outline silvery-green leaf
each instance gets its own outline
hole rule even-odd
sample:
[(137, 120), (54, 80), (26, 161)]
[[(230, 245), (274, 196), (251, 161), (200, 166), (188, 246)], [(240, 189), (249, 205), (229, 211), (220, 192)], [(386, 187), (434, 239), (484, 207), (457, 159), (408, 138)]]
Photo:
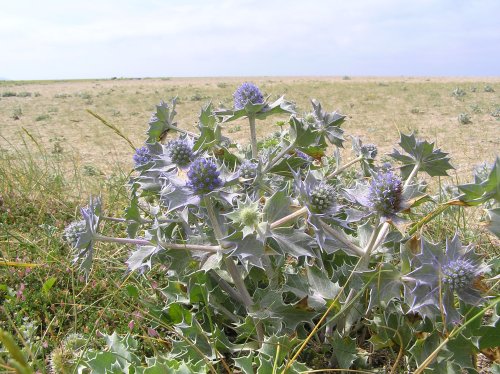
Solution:
[(478, 184), (477, 183), (467, 184), (457, 186), (462, 193), (459, 199), (469, 205), (479, 205), (491, 199), (495, 200), (496, 202), (500, 202), (500, 157), (497, 157), (495, 163), (490, 172), (487, 179)]
[(148, 137), (146, 141), (148, 143), (154, 143), (160, 141), (164, 137), (167, 132), (176, 126), (176, 124), (173, 120), (176, 114), (175, 109), (177, 98), (171, 99), (170, 105), (162, 101), (156, 107), (156, 112), (152, 114), (152, 116), (149, 122), (149, 128), (147, 131), (147, 135)]
[(337, 295), (340, 290), (340, 285), (336, 282), (332, 282), (328, 277), (324, 270), (320, 270), (317, 266), (313, 266), (306, 267), (307, 273), (307, 277), (310, 289), (311, 296), (317, 298), (317, 297), (321, 298), (325, 300), (333, 300)]
[(129, 238), (135, 238), (135, 237), (140, 226), (141, 219), (142, 219), (140, 214), (137, 195), (135, 193), (131, 196), (129, 206), (125, 210), (125, 214), (124, 218), (127, 220), (127, 234)]
[(327, 112), (323, 110), (319, 101), (312, 99), (313, 112), (315, 117), (317, 121), (319, 131), (334, 145), (339, 147), (343, 147), (343, 143), (345, 139), (343, 137), (343, 131), (339, 126), (345, 121), (345, 116), (339, 113), (335, 112)]
[(419, 163), (419, 171), (423, 171), (427, 173), (431, 176), (447, 176), (447, 170), (453, 169), (453, 167), (449, 162), (450, 158), (447, 156), (448, 154), (443, 152), (439, 149), (434, 149), (434, 143), (430, 143), (425, 141), (416, 140), (414, 134), (409, 135), (401, 134), (399, 144), (401, 147), (407, 154), (402, 154), (396, 149), (389, 155), (403, 164), (401, 167), (401, 174), (403, 179), (407, 179), (416, 164)]
[(277, 100), (269, 105), (266, 100), (264, 103), (254, 104), (249, 101), (245, 106), (245, 107), (239, 110), (221, 110), (215, 111), (215, 115), (221, 118), (223, 122), (230, 122), (249, 115), (253, 116), (257, 119), (262, 120), (273, 114), (295, 113), (294, 105), (290, 102), (284, 99), (283, 95)]
[(496, 209), (492, 209), (486, 210), (486, 211), (489, 217), (489, 220), (487, 224), (488, 229), (495, 235), (499, 238), (500, 238), (500, 208), (494, 208)]
[(370, 281), (370, 300), (368, 309), (371, 309), (376, 306), (386, 307), (391, 299), (400, 299), (402, 290), (401, 273), (396, 267), (389, 263), (385, 263), (377, 269), (360, 272), (361, 277), (364, 279), (364, 283)]
[(237, 257), (242, 263), (263, 268), (262, 259), (264, 255), (264, 243), (257, 239), (255, 235), (249, 235), (233, 244), (237, 245), (236, 246), (236, 250), (232, 251), (231, 256)]
[(156, 246), (137, 246), (137, 250), (133, 251), (131, 255), (126, 262), (130, 271), (142, 270), (146, 267), (151, 269), (151, 261), (152, 256), (160, 251), (162, 247)]
[(290, 209), (291, 199), (283, 190), (279, 190), (274, 193), (269, 199), (267, 199), (263, 209), (264, 220), (269, 222), (273, 222), (286, 216), (291, 213)]
[(303, 232), (296, 230), (288, 228), (276, 228), (272, 230), (272, 237), (278, 244), (283, 254), (287, 254), (295, 257), (306, 256), (315, 257), (316, 255), (312, 248), (314, 242), (312, 238), (308, 235)]
[(249, 314), (259, 319), (268, 319), (269, 322), (273, 322), (277, 326), (285, 326), (288, 332), (295, 331), (298, 325), (302, 323), (309, 323), (318, 313), (305, 308), (298, 303), (296, 304), (285, 304), (283, 301), (283, 297), (282, 292), (267, 288), (265, 289), (258, 289), (255, 291), (254, 298), (257, 307), (255, 312)]
[(338, 363), (341, 369), (349, 369), (356, 358), (357, 354), (355, 339), (348, 336), (341, 336), (337, 330), (333, 335), (332, 344), (333, 352)]

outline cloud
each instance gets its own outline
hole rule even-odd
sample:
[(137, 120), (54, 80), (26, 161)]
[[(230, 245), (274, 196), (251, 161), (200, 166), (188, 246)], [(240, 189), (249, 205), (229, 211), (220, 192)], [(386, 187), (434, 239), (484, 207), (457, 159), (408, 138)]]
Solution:
[(31, 2), (28, 7), (23, 1), (8, 2), (0, 15), (0, 33), (10, 37), (0, 39), (0, 74), (14, 79), (71, 78), (118, 76), (276, 75), (444, 75), (499, 75), (499, 68), (493, 62), (499, 58), (500, 28), (495, 16), (499, 13), (500, 5), (494, 0), (461, 1), (443, 0), (424, 0), (417, 2), (356, 0), (336, 1), (271, 0), (266, 2), (250, 0), (203, 1), (199, 0), (173, 1), (101, 1), (90, 0), (78, 2), (59, 1)]

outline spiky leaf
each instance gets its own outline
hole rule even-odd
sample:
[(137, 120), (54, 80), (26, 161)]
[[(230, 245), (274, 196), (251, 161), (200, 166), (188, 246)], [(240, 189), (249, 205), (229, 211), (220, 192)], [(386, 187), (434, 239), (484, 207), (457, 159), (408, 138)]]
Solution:
[(401, 134), (399, 144), (401, 147), (407, 154), (400, 153), (400, 150), (394, 149), (390, 156), (403, 164), (401, 167), (402, 178), (407, 179), (415, 166), (418, 162), (419, 167), (419, 171), (423, 171), (427, 173), (431, 176), (447, 176), (447, 170), (453, 169), (453, 167), (449, 162), (450, 158), (447, 156), (448, 154), (443, 152), (439, 149), (434, 149), (434, 143), (430, 143), (426, 141), (417, 140), (413, 134), (409, 135)]

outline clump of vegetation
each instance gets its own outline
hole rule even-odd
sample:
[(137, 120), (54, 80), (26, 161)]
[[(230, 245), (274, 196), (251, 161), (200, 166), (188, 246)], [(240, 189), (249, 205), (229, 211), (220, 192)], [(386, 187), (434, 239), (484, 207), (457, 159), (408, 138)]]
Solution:
[(30, 92), (23, 91), (18, 93), (17, 92), (17, 97), (23, 97), (21, 98), (27, 97), (31, 97), (32, 95), (32, 93)]
[[(497, 323), (496, 315), (473, 327), (468, 323), (472, 307), (478, 314), (495, 307), (499, 301), (488, 301), (485, 292), (493, 292), (490, 266), (459, 238), (458, 232), (441, 244), (416, 234), (451, 206), (471, 206), (500, 200), (490, 192), (500, 166), (498, 159), (484, 179), (476, 179), (473, 185), (458, 185), (455, 200), (436, 203), (418, 178), (420, 172), (432, 177), (445, 176), (452, 167), (446, 153), (413, 135), (401, 134), (399, 145), (390, 155), (392, 162), (377, 163), (378, 148), (353, 136), (352, 147), (356, 158), (346, 161), (340, 158), (340, 148), (344, 146), (343, 114), (327, 111), (313, 99), (311, 111), (300, 117), (291, 103), (282, 98), (268, 104), (257, 86), (247, 82), (236, 90), (232, 109), (215, 110), (210, 104), (203, 107), (198, 124), (199, 134), (179, 129), (174, 120), (176, 100), (158, 105), (151, 119), (144, 145), (134, 153), (135, 172), (129, 184), (129, 204), (123, 221), (128, 236), (107, 235), (104, 223), (119, 220), (107, 216), (101, 197), (91, 197), (88, 206), (81, 208), (82, 220), (67, 227), (65, 235), (71, 238), (75, 259), (86, 276), (91, 272), (94, 250), (101, 242), (127, 244), (134, 248), (126, 263), (129, 271), (147, 274), (157, 267), (167, 268), (159, 304), (155, 297), (145, 295), (144, 308), (163, 311), (162, 318), (148, 326), (148, 335), (164, 339), (168, 328), (182, 336), (167, 335), (171, 349), (145, 361), (157, 368), (183, 365), (191, 370), (217, 371), (218, 360), (213, 349), (230, 358), (227, 365), (249, 374), (266, 362), (280, 372), (300, 372), (327, 360), (331, 368), (360, 370), (391, 367), (393, 372), (475, 368), (474, 354), (493, 343), (477, 330)], [(136, 356), (137, 342), (131, 336), (104, 335), (110, 359), (102, 351), (90, 349), (80, 361), (85, 368), (138, 365), (143, 361)], [(249, 148), (235, 144), (221, 135), (221, 125), (246, 117), (251, 136)], [(274, 135), (258, 143), (255, 122), (279, 113), (290, 117)], [(378, 364), (364, 360), (358, 349), (369, 345), (374, 352), (385, 352), (388, 347), (398, 348)], [(235, 353), (233, 347), (253, 341), (249, 356)], [(459, 349), (461, 360), (437, 360), (447, 352)], [(127, 361), (120, 360), (124, 353), (116, 347), (126, 347)], [(424, 355), (418, 346), (432, 343)], [(465, 330), (477, 340), (461, 338)], [(420, 204), (427, 204), (425, 214), (419, 213)], [(494, 235), (500, 236), (495, 224), (491, 226)], [(337, 150), (329, 157), (328, 145)], [(404, 358), (395, 354), (405, 347)], [(495, 208), (488, 210), (495, 221)]]
[(17, 93), (12, 91), (4, 91), (1, 96), (4, 97), (16, 97), (17, 95)]
[(69, 94), (63, 93), (59, 93), (52, 96), (56, 99), (66, 99), (71, 97), (71, 95)]
[(484, 88), (484, 92), (490, 93), (495, 92), (494, 88), (493, 87), (489, 85), (485, 85)]
[(462, 97), (466, 96), (466, 91), (459, 87), (456, 87), (452, 92), (452, 96), (456, 98), (464, 98)]
[(458, 122), (463, 125), (469, 124), (473, 122), (472, 121), (470, 115), (467, 113), (460, 113), (458, 117)]
[(11, 117), (14, 120), (19, 120), (20, 118), (23, 114), (22, 108), (21, 107), (17, 107), (13, 109)]
[(482, 111), (479, 105), (478, 104), (475, 104), (471, 105), (471, 111), (474, 113), (482, 113)]
[(50, 116), (47, 114), (43, 114), (41, 115), (37, 115), (39, 116), (35, 117), (35, 121), (39, 122), (40, 121), (46, 121), (50, 119)]

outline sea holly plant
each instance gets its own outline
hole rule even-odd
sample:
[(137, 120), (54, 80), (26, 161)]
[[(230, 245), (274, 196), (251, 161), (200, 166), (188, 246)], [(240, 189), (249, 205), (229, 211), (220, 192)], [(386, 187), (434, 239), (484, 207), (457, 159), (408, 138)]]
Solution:
[[(146, 281), (150, 269), (164, 269), (166, 281), (157, 287), (162, 299), (144, 294), (144, 307), (150, 309), (152, 330), (164, 331), (162, 338), (169, 341), (169, 350), (159, 353), (154, 362), (161, 367), (189, 367), (212, 372), (217, 364), (246, 373), (301, 372), (314, 368), (373, 369), (380, 363), (392, 372), (421, 372), (428, 368), (441, 373), (453, 371), (462, 356), (470, 357), (470, 372), (476, 372), (474, 357), (492, 340), (481, 340), (482, 326), (472, 322), (497, 304), (493, 268), (468, 245), (462, 245), (460, 232), (443, 244), (422, 236), (423, 229), (449, 205), (479, 205), (498, 198), (498, 160), (490, 173), (471, 184), (457, 187), (464, 195), (443, 205), (433, 201), (420, 177), (445, 176), (452, 167), (447, 154), (412, 135), (401, 134), (400, 147), (389, 154), (397, 163), (379, 163), (377, 146), (352, 135), (352, 156), (345, 159), (344, 115), (326, 110), (317, 100), (312, 100), (312, 109), (302, 115), (283, 96), (271, 104), (255, 84), (245, 83), (235, 90), (233, 109), (214, 109), (210, 103), (201, 109), (196, 133), (179, 128), (175, 122), (175, 101), (160, 104), (151, 119), (144, 145), (132, 156), (135, 168), (129, 183), (130, 202), (121, 221), (126, 227), (126, 237), (107, 237), (99, 223), (109, 219), (100, 198), (92, 198), (88, 207), (82, 209), (83, 219), (69, 225), (64, 236), (75, 249), (75, 259), (88, 275), (98, 241), (128, 244), (131, 252), (126, 262), (129, 271)], [(250, 128), (249, 148), (236, 144), (222, 134), (226, 123), (246, 119)], [(257, 122), (279, 116), (280, 132), (258, 143)], [(116, 356), (116, 368), (141, 364), (136, 352), (128, 362)], [(86, 367), (107, 356), (93, 352)], [(108, 337), (110, 347), (130, 338)], [(497, 312), (483, 320), (490, 326), (496, 325)], [(475, 343), (465, 347), (455, 342), (466, 338)], [(433, 213), (422, 216), (422, 204)], [(425, 358), (422, 345), (431, 347)]]

